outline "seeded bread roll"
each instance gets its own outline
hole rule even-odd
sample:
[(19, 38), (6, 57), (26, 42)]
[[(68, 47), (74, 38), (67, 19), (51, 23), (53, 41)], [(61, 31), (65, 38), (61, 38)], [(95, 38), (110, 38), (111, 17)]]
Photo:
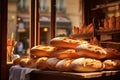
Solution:
[(66, 37), (57, 37), (52, 39), (51, 38), (50, 45), (51, 45), (55, 47), (69, 48), (75, 49), (78, 45), (83, 44), (89, 43), (87, 41), (83, 40), (79, 40)]
[(55, 47), (42, 45), (37, 45), (39, 46), (33, 46), (35, 47), (31, 48), (30, 52), (31, 54), (32, 59), (33, 58), (46, 57), (52, 57), (54, 55), (52, 53), (55, 49)]
[(56, 69), (59, 71), (71, 71), (71, 67), (70, 66), (73, 59), (63, 59), (59, 61), (56, 65)]
[(106, 58), (107, 53), (105, 49), (101, 47), (96, 45), (86, 44), (82, 44), (80, 45), (76, 48), (76, 52), (80, 55), (78, 56), (85, 57), (86, 57), (98, 59), (102, 59)]
[(90, 58), (80, 58), (73, 60), (71, 63), (71, 69), (78, 72), (89, 72), (100, 71), (104, 69), (104, 67), (103, 63), (99, 60), (94, 59)]
[(56, 65), (59, 60), (58, 58), (54, 57), (52, 58), (47, 59), (46, 63), (47, 67), (51, 70), (56, 70)]

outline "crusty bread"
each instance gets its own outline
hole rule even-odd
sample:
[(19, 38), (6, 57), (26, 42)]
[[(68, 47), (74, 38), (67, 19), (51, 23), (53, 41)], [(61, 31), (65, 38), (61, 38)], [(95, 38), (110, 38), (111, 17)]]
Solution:
[(21, 58), (20, 62), (19, 63), (20, 66), (23, 67), (28, 67), (28, 65), (27, 64), (30, 59), (31, 58)]
[(103, 63), (99, 60), (94, 59), (90, 58), (80, 58), (73, 60), (71, 63), (71, 69), (78, 72), (87, 72), (100, 71), (104, 69), (104, 67)]
[(88, 42), (84, 40), (80, 40), (72, 39), (68, 37), (58, 37), (51, 39), (50, 44), (51, 45), (55, 47), (59, 47), (68, 48), (73, 48), (74, 49), (80, 44), (88, 43)]
[(59, 59), (63, 59), (70, 58), (72, 59), (80, 57), (79, 56), (79, 55), (76, 51), (75, 49), (60, 49), (55, 52), (54, 53), (55, 57)]
[(35, 68), (36, 67), (36, 63), (37, 59), (31, 58), (27, 61), (27, 67), (31, 68)]
[(13, 60), (13, 65), (18, 65), (20, 63), (21, 59), (22, 58), (17, 58)]
[(47, 67), (51, 70), (56, 70), (56, 65), (59, 60), (58, 58), (54, 57), (50, 58), (48, 58), (46, 62)]
[(76, 48), (76, 52), (79, 53), (79, 56), (84, 57), (86, 57), (98, 59), (104, 59), (106, 57), (107, 53), (105, 49), (101, 47), (96, 45), (86, 44), (82, 44), (80, 45)]
[(108, 59), (103, 62), (103, 63), (105, 66), (105, 68), (103, 69), (108, 70), (120, 69), (120, 59)]
[(73, 59), (63, 59), (59, 61), (56, 65), (56, 69), (59, 71), (71, 71), (71, 67), (70, 66)]
[(36, 68), (42, 70), (48, 69), (46, 63), (46, 62), (48, 58), (49, 57), (41, 57), (37, 59), (36, 64)]
[(52, 46), (38, 45), (33, 47), (32, 47), (30, 51), (31, 55), (32, 58), (36, 58), (37, 56), (37, 58), (42, 57), (52, 57), (54, 55), (52, 53), (55, 49), (56, 48)]

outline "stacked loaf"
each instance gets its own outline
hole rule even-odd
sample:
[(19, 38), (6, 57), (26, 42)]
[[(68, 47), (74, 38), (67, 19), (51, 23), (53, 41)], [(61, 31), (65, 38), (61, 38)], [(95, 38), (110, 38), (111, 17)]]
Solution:
[(95, 44), (92, 44), (88, 41), (84, 40), (80, 40), (74, 39), (67, 37), (58, 37), (51, 39), (50, 44), (49, 46), (42, 45), (38, 45), (30, 49), (31, 58), (23, 59), (18, 59), (14, 60), (14, 64), (18, 64), (22, 66), (23, 67), (30, 67), (36, 68), (42, 70), (50, 70), (67, 71), (72, 71), (83, 72), (87, 72), (100, 71), (105, 69), (108, 70), (115, 69), (119, 69), (120, 67), (120, 61), (119, 59), (120, 55), (118, 51), (114, 49), (106, 49), (102, 47)]

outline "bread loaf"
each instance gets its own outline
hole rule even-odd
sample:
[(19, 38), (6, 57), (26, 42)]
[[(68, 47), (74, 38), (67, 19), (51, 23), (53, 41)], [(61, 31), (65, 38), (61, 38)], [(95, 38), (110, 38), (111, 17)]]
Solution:
[(87, 41), (83, 40), (72, 39), (68, 37), (58, 37), (51, 39), (50, 44), (51, 45), (55, 47), (69, 48), (75, 49), (79, 44), (83, 44), (88, 43)]
[(38, 58), (38, 60), (36, 62), (36, 68), (42, 70), (48, 69), (46, 63), (46, 62), (48, 58), (49, 57), (40, 57), (42, 58)]
[(71, 67), (70, 66), (73, 59), (63, 59), (59, 61), (56, 65), (56, 69), (59, 71), (71, 71)]
[(105, 68), (103, 69), (107, 70), (111, 70), (120, 69), (120, 59), (108, 59), (103, 62), (103, 63), (105, 66)]
[(100, 71), (104, 69), (104, 67), (103, 63), (99, 60), (94, 59), (90, 58), (80, 58), (73, 60), (71, 63), (71, 69), (78, 72), (87, 72)]
[(76, 49), (60, 49), (55, 52), (54, 53), (55, 57), (59, 59), (63, 59), (70, 58), (72, 59), (80, 57), (79, 56), (79, 54), (74, 50)]
[(46, 57), (53, 57), (53, 54), (52, 53), (55, 49), (55, 47), (51, 46), (39, 45), (37, 46), (35, 46), (31, 48), (30, 53), (32, 58)]
[(54, 57), (50, 58), (48, 58), (46, 62), (47, 67), (51, 70), (56, 70), (56, 65), (59, 60), (58, 58)]
[(107, 53), (105, 49), (101, 47), (96, 45), (86, 44), (82, 44), (80, 45), (76, 48), (76, 52), (80, 55), (78, 56), (85, 57), (86, 57), (98, 59), (104, 59), (106, 57)]

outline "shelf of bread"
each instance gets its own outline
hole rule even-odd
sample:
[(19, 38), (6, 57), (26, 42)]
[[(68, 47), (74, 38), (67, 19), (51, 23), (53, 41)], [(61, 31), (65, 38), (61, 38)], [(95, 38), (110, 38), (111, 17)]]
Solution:
[(106, 48), (102, 47), (98, 41), (94, 37), (92, 40), (88, 41), (81, 39), (75, 39), (68, 37), (56, 37), (52, 39), (51, 38), (50, 45), (37, 45), (35, 46), (30, 49), (30, 55), (32, 56), (25, 58), (16, 58), (13, 62), (14, 65), (21, 65), (19, 66), (24, 67), (35, 68), (44, 71), (50, 71), (67, 72), (78, 72), (82, 73), (86, 72), (87, 73), (103, 71), (108, 70), (120, 70), (120, 53), (117, 49), (111, 48)]
[(94, 35), (94, 27), (93, 23), (91, 23), (88, 25), (83, 24), (82, 26), (78, 27), (79, 26), (74, 26), (73, 29), (72, 34), (70, 36), (71, 38), (80, 39), (89, 39), (93, 37)]

